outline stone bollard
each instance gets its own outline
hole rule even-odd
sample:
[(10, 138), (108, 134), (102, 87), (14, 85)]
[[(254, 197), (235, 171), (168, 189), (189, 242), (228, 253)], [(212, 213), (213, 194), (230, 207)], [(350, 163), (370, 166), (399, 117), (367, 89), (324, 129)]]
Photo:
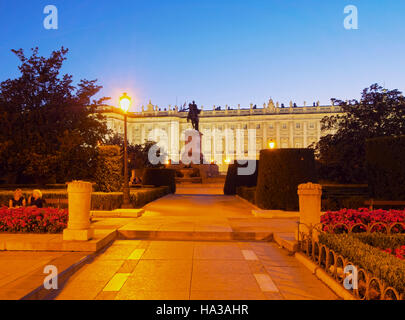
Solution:
[[(299, 185), (298, 190), (299, 201), (300, 217), (300, 224), (299, 228), (300, 236), (301, 241), (301, 233), (309, 234), (310, 229), (314, 226), (320, 223), (321, 211), (321, 206), (322, 186), (318, 184), (308, 183)], [(316, 238), (318, 233), (315, 230), (312, 235)], [(298, 241), (298, 233), (296, 233), (296, 238)]]
[(81, 181), (74, 181), (69, 183), (68, 184), (68, 205), (69, 211), (68, 228), (63, 231), (63, 240), (71, 240), (86, 241), (92, 238), (93, 234), (93, 230), (90, 227), (90, 211), (92, 187), (92, 183)]

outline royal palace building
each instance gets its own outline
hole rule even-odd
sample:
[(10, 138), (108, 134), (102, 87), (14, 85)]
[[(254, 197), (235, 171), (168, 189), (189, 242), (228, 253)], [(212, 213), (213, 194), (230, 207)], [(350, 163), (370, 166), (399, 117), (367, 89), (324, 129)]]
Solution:
[[(269, 147), (269, 142), (274, 142), (277, 148), (305, 148), (318, 141), (325, 132), (321, 132), (321, 121), (324, 117), (342, 113), (341, 108), (335, 105), (323, 106), (316, 102), (313, 106), (305, 106), (299, 107), (290, 103), (289, 107), (285, 107), (271, 100), (261, 108), (252, 105), (248, 108), (237, 107), (232, 109), (227, 106), (222, 109), (215, 106), (209, 110), (201, 106), (199, 130), (202, 134), (201, 148), (205, 161), (217, 163), (221, 172), (226, 171), (228, 163), (236, 159), (258, 159), (260, 150)], [(142, 106), (142, 112), (128, 113), (128, 141), (133, 144), (141, 144), (148, 140), (158, 142), (165, 150), (168, 155), (169, 159), (176, 162), (185, 145), (185, 131), (192, 128), (191, 122), (187, 122), (187, 111), (182, 111), (176, 106), (162, 109), (150, 103), (146, 108)], [(118, 108), (105, 106), (103, 110), (109, 129), (121, 135), (124, 131), (124, 116)]]

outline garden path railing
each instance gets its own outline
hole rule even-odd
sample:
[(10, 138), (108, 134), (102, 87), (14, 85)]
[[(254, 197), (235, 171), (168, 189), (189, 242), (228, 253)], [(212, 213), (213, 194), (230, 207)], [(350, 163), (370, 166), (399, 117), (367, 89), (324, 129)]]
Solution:
[[(355, 265), (348, 259), (342, 255), (329, 248), (324, 244), (320, 243), (316, 234), (325, 233), (325, 226), (321, 223), (314, 226), (305, 225), (310, 231), (309, 233), (299, 232), (298, 241), (298, 250), (303, 253), (321, 268), (330, 276), (343, 286), (344, 281), (346, 277), (345, 271), (348, 266), (354, 266), (357, 271), (358, 284), (357, 289), (348, 290), (358, 299), (363, 300), (405, 300), (404, 293), (400, 294), (396, 289), (388, 285), (383, 281), (363, 268)], [(405, 228), (405, 223), (400, 222), (396, 222), (389, 224), (378, 222), (371, 225), (360, 223), (350, 225), (339, 223), (332, 226), (328, 226), (329, 233), (338, 233), (334, 231), (349, 233), (382, 231), (387, 234), (393, 234), (400, 233), (401, 231), (398, 227), (402, 227), (402, 233)], [(300, 225), (304, 223), (297, 223)]]

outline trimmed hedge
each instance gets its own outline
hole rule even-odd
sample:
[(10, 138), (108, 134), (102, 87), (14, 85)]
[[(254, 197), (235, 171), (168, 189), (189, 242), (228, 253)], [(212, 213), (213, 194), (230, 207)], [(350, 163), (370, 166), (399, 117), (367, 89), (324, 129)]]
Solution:
[(382, 249), (389, 249), (394, 250), (404, 245), (405, 245), (405, 234), (393, 234), (389, 235), (381, 233), (355, 233), (352, 235), (364, 243), (365, 243), (374, 247)]
[(379, 249), (362, 242), (358, 237), (345, 234), (335, 234), (323, 233), (319, 235), (319, 241), (337, 253), (350, 260), (355, 265), (366, 270), (376, 277), (380, 279), (397, 290), (400, 294), (405, 292), (405, 261), (401, 260), (390, 254), (382, 251)]
[[(232, 164), (228, 166), (228, 169), (224, 187), (224, 195), (236, 195), (238, 187), (255, 187), (257, 184), (259, 164), (259, 161), (255, 160), (248, 160), (247, 163), (241, 165), (236, 161)], [(246, 168), (255, 164), (255, 170), (253, 174), (249, 175), (242, 175), (238, 174), (238, 168)]]
[[(164, 186), (156, 188), (134, 189), (130, 190), (130, 200), (133, 206), (136, 208), (142, 207), (148, 203), (166, 195), (169, 194), (169, 188)], [(92, 192), (91, 210), (106, 210), (108, 211), (118, 209), (121, 207), (123, 201), (121, 192), (113, 192), (109, 193), (97, 192)], [(67, 189), (62, 190), (43, 190), (42, 192), (46, 203), (47, 199), (68, 199)], [(9, 199), (13, 198), (13, 191), (0, 191), (0, 206), (8, 206)], [(23, 191), (24, 197), (28, 198), (32, 191), (28, 192)], [(67, 208), (67, 204), (61, 204), (60, 208)]]
[(256, 192), (256, 187), (238, 187), (237, 190), (237, 195), (253, 204), (256, 204), (255, 196)]
[[(130, 195), (130, 202), (134, 208), (140, 208), (147, 204), (168, 194), (169, 194), (169, 189), (166, 185), (161, 187), (142, 189), (131, 190)], [(104, 210), (108, 211), (117, 209), (121, 208), (123, 201), (121, 192), (113, 193), (106, 193), (96, 192), (92, 194), (92, 210)]]
[(276, 149), (272, 150), (268, 149), (260, 151), (260, 161), (259, 170), (260, 174), (258, 178), (256, 193), (256, 203), (261, 209), (272, 210), (280, 210), (297, 211), (299, 208), (299, 201), (297, 193), (299, 184), (310, 182), (317, 182), (316, 168), (315, 164), (314, 153), (313, 149)]
[(381, 137), (367, 140), (366, 145), (366, 159), (368, 174), (369, 187), (370, 197), (383, 200), (405, 200), (405, 136), (401, 136), (399, 137)]
[(96, 191), (105, 192), (115, 192), (122, 191), (123, 183), (123, 177), (122, 172), (123, 164), (120, 147), (107, 145), (105, 146), (100, 146), (96, 169), (94, 178), (96, 185), (95, 187)]
[(173, 169), (162, 169), (152, 168), (148, 168), (146, 169), (145, 169), (142, 181), (143, 186), (144, 185), (153, 185), (157, 187), (164, 186), (168, 186), (171, 194), (176, 192), (176, 171)]

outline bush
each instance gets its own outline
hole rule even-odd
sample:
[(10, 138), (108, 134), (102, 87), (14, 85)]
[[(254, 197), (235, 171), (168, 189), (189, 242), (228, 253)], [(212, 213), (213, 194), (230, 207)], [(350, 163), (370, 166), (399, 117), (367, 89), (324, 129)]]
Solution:
[(352, 209), (356, 209), (364, 207), (364, 203), (367, 199), (365, 197), (359, 196), (354, 196), (350, 197), (327, 197), (326, 199), (322, 199), (322, 210), (325, 211), (336, 211), (341, 209), (342, 208)]
[[(151, 202), (168, 194), (169, 192), (169, 188), (165, 186), (155, 188), (141, 189), (131, 190), (130, 195), (130, 202), (134, 208), (139, 208)], [(92, 196), (91, 206), (92, 210), (104, 210), (109, 211), (121, 208), (123, 201), (122, 192), (109, 193), (95, 192)]]
[(297, 192), (299, 184), (310, 182), (317, 182), (314, 154), (313, 150), (309, 149), (277, 149), (275, 150), (261, 150), (260, 155), (260, 163), (259, 170), (260, 174), (258, 178), (256, 193), (256, 203), (261, 209), (284, 210), (299, 210), (299, 205)]
[[(109, 193), (97, 192), (92, 192), (91, 209), (94, 210), (105, 210), (109, 211), (121, 208), (123, 201), (122, 196), (122, 192), (113, 192)], [(130, 198), (131, 202), (134, 207), (142, 207), (148, 203), (157, 199), (169, 193), (169, 187), (158, 187), (160, 188), (136, 189), (132, 189), (130, 192)], [(67, 189), (62, 190), (43, 190), (42, 193), (46, 203), (46, 199), (68, 199)], [(13, 191), (0, 191), (0, 206), (8, 206), (9, 199), (13, 198)], [(32, 192), (23, 192), (24, 197), (27, 199)], [(67, 208), (68, 204), (61, 204), (60, 208)]]
[(392, 234), (388, 235), (383, 233), (356, 233), (352, 235), (364, 243), (365, 243), (371, 246), (385, 250), (390, 248), (392, 252), (399, 248), (405, 245), (405, 234)]
[(366, 270), (376, 277), (380, 279), (397, 290), (400, 294), (405, 292), (405, 261), (401, 260), (390, 254), (382, 251), (379, 249), (362, 242), (357, 238), (353, 236), (345, 234), (333, 234), (323, 233), (319, 235), (319, 242), (346, 258), (355, 265)]
[(120, 148), (117, 146), (108, 146), (101, 146), (98, 148), (99, 152), (98, 158), (97, 165), (95, 172), (94, 182), (96, 183), (95, 191), (106, 192), (114, 192), (121, 191), (123, 186), (122, 173), (122, 161)]
[(255, 198), (256, 191), (256, 187), (238, 187), (237, 190), (237, 195), (253, 204), (255, 204), (256, 203)]
[(23, 233), (60, 233), (67, 227), (68, 217), (68, 211), (51, 208), (46, 208), (40, 209), (31, 207), (27, 207), (15, 209), (10, 209), (6, 207), (2, 207), (0, 210), (0, 232)]
[[(248, 162), (244, 164), (240, 164), (236, 161), (232, 164), (228, 166), (228, 169), (224, 187), (224, 195), (236, 195), (238, 187), (254, 187), (257, 185), (257, 181), (259, 165), (259, 161), (255, 160), (248, 160)], [(250, 166), (255, 165), (255, 170), (253, 174), (249, 175), (244, 175), (238, 174), (238, 168), (245, 168), (249, 165)]]
[(370, 197), (377, 199), (388, 200), (405, 200), (405, 136), (400, 136), (398, 137), (385, 137), (370, 139), (366, 141), (366, 158), (367, 166)]
[(144, 174), (142, 181), (143, 185), (165, 186), (169, 186), (170, 193), (175, 193), (176, 191), (176, 180), (175, 182), (176, 175), (176, 171), (173, 169), (164, 169), (146, 168)]

